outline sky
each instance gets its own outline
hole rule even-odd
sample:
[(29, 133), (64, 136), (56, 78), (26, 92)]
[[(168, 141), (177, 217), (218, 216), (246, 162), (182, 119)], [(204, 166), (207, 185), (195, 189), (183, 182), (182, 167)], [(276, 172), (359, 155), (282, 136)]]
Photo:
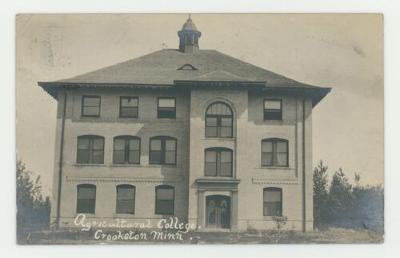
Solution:
[[(313, 110), (313, 161), (315, 166), (322, 159), (327, 166), (331, 176), (339, 167), (352, 179), (355, 172), (361, 175), (361, 184), (384, 184), (383, 117), (384, 106), (383, 43), (383, 16), (376, 14), (192, 14), (192, 19), (202, 34), (199, 43), (201, 49), (214, 49), (258, 66), (304, 83), (332, 88), (331, 92)], [(23, 161), (28, 169), (41, 176), (45, 194), (51, 192), (54, 162), (56, 112), (57, 102), (37, 85), (37, 81), (51, 81), (70, 77), (144, 55), (163, 48), (178, 48), (178, 32), (187, 18), (186, 14), (126, 14), (122, 15), (102, 14), (80, 15), (17, 15), (16, 21), (16, 136), (17, 158)]]

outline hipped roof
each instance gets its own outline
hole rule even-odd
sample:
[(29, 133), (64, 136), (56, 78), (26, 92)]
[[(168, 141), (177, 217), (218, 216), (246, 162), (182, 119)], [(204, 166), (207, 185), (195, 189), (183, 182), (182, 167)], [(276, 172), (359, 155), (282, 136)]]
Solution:
[(88, 87), (93, 86), (110, 88), (117, 87), (143, 87), (147, 86), (156, 87), (172, 87), (185, 82), (189, 85), (198, 82), (202, 85), (206, 82), (221, 82), (226, 84), (224, 85), (239, 83), (244, 87), (247, 85), (261, 85), (263, 90), (272, 90), (295, 91), (310, 94), (313, 98), (313, 104), (316, 105), (330, 90), (330, 88), (316, 86), (305, 84), (245, 62), (227, 55), (215, 50), (199, 50), (192, 53), (184, 53), (174, 49), (164, 49), (149, 54), (120, 63), (70, 78), (51, 82), (39, 82), (38, 84), (41, 86), (54, 97), (60, 87), (67, 87), (81, 86)]

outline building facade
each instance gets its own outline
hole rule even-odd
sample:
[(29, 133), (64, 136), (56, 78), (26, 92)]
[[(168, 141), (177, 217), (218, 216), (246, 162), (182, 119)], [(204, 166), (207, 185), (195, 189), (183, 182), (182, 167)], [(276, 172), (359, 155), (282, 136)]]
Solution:
[(52, 222), (60, 227), (73, 227), (76, 214), (85, 214), (90, 219), (112, 221), (118, 218), (134, 223), (148, 221), (154, 226), (159, 219), (173, 216), (196, 225), (196, 231), (244, 231), (253, 229), (262, 230), (274, 228), (276, 218), (287, 218), (286, 228), (307, 231), (313, 228), (312, 141), (312, 109), (331, 89), (304, 84), (255, 66), (213, 50), (203, 50), (199, 48), (200, 34), (190, 17), (178, 33), (179, 39), (179, 49), (165, 49), (115, 65), (64, 80), (38, 83), (58, 102), (52, 211)]

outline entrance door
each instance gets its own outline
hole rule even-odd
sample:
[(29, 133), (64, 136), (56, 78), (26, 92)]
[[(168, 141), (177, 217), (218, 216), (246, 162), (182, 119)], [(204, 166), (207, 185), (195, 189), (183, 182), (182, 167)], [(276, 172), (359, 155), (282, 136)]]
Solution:
[(217, 195), (206, 196), (206, 211), (207, 227), (212, 228), (230, 228), (230, 197), (227, 196)]

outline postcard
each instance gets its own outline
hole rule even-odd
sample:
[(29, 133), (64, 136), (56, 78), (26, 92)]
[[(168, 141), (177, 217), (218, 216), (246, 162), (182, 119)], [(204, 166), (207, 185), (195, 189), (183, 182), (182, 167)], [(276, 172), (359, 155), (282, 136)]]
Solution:
[(270, 14), (266, 13), (252, 14), (161, 13), (157, 14), (20, 14), (16, 16), (16, 114), (17, 162), (16, 166), (17, 212), (17, 243), (26, 245), (47, 244), (180, 244), (382, 243), (384, 238), (383, 71), (383, 14)]

